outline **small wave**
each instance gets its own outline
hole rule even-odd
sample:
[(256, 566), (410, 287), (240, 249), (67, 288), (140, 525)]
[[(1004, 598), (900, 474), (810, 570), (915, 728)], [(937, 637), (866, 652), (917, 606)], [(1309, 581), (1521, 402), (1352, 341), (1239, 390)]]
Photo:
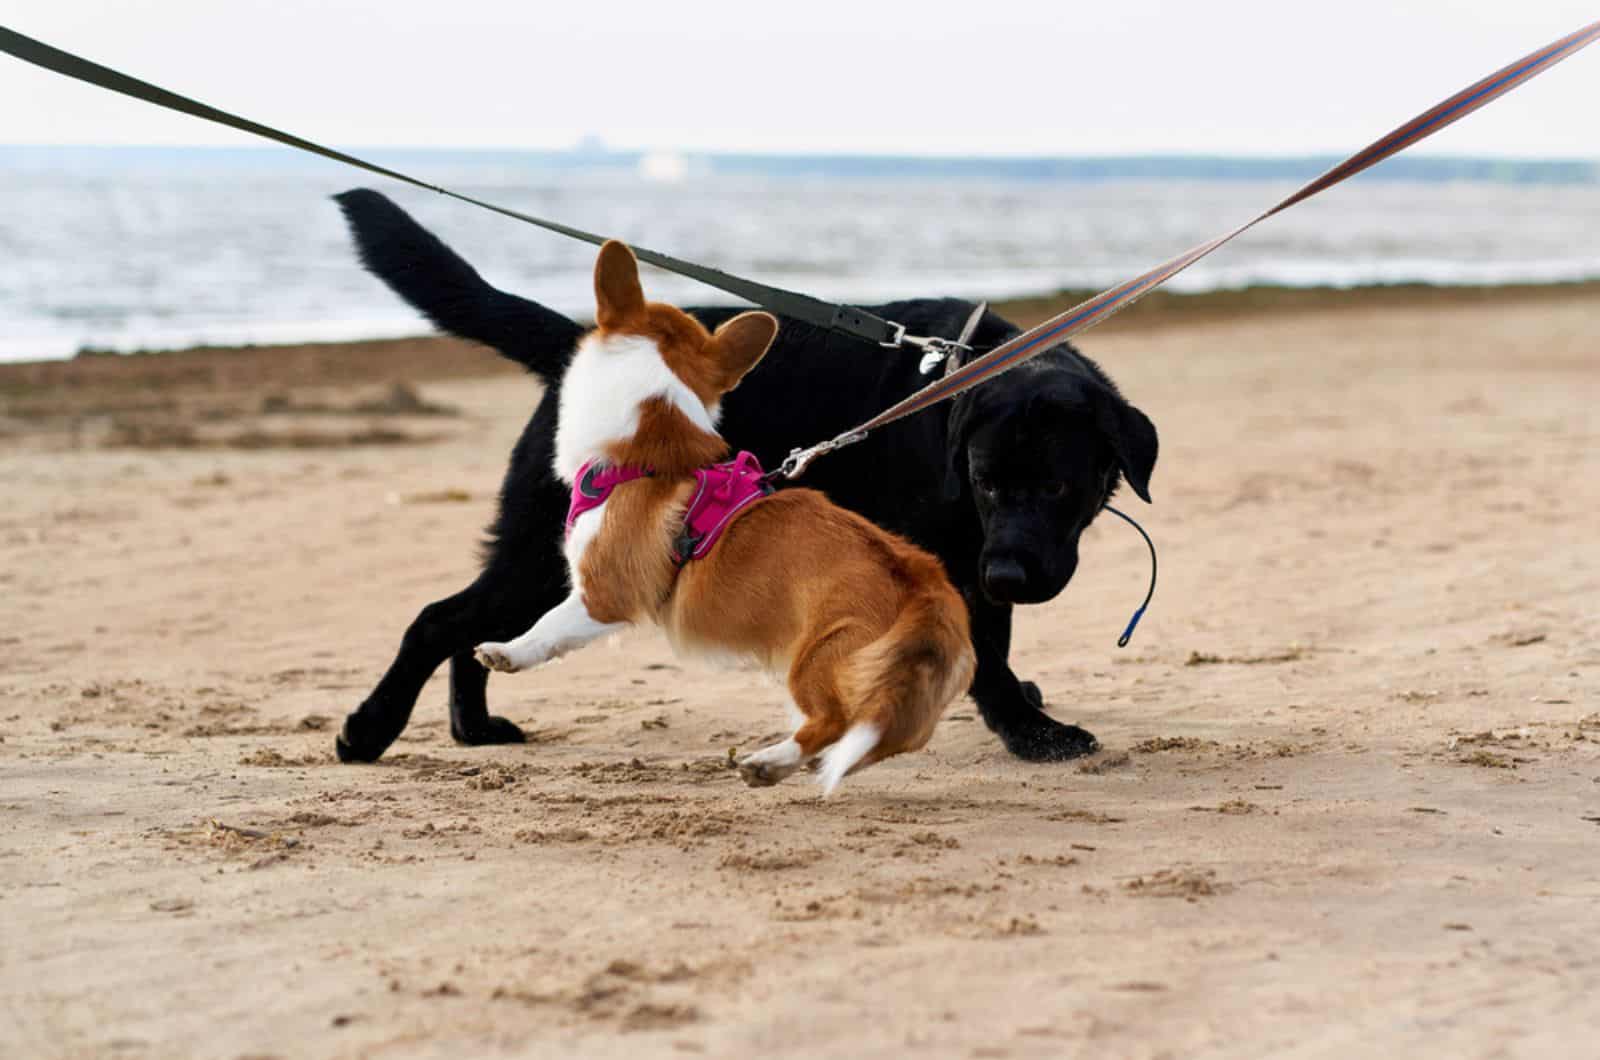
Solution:
[[(688, 180), (655, 182), (628, 170), (526, 170), (506, 156), (450, 158), (450, 178), (465, 189), (493, 186), (492, 198), (646, 246), (831, 300), (862, 303), (938, 295), (996, 299), (1111, 286), (1215, 235), (1226, 221), (1244, 219), (1288, 189), (1270, 181), (1143, 180), (1074, 182), (756, 174), (721, 175), (692, 168)], [(350, 186), (350, 175), (337, 167), (252, 165), (243, 154), (232, 169), (92, 167), (66, 154), (44, 169), (9, 165), (0, 151), (0, 247), (7, 248), (0, 274), (0, 361), (69, 356), (84, 347), (123, 351), (384, 337), (426, 333), (429, 326), (360, 268), (331, 195)], [(1594, 218), (1600, 215), (1600, 186), (1580, 184), (1357, 184), (1277, 217), (1172, 281), (1171, 290), (1190, 293), (1265, 285), (1301, 287), (1410, 283), (1487, 285), (1566, 282), (1600, 277)], [(471, 261), (492, 284), (579, 317), (589, 314), (593, 248), (422, 193), (391, 190), (392, 196)], [(653, 296), (690, 306), (736, 301), (694, 282), (651, 269), (647, 278)]]
[[(0, 362), (67, 359), (86, 349), (122, 353), (169, 351), (205, 346), (285, 345), (314, 342), (338, 342), (411, 337), (432, 332), (429, 323), (411, 314), (399, 314), (284, 321), (148, 322), (95, 330), (87, 342), (79, 330), (59, 329), (11, 332), (0, 337)], [(1219, 269), (1174, 280), (1167, 286), (1176, 293), (1191, 295), (1256, 288), (1358, 288), (1407, 285), (1446, 287), (1523, 286), (1600, 281), (1599, 260), (1586, 262), (1544, 262), (1503, 265), (1452, 262), (1356, 263), (1329, 269), (1325, 263), (1294, 263)], [(1090, 274), (975, 273), (953, 272), (908, 278), (901, 276), (836, 277), (803, 288), (821, 297), (864, 304), (927, 296), (999, 300), (1053, 295), (1062, 290), (1099, 290), (1128, 277), (1096, 271)], [(686, 305), (738, 304), (735, 298), (674, 277), (657, 296)], [(582, 310), (556, 305), (577, 319), (585, 319)]]

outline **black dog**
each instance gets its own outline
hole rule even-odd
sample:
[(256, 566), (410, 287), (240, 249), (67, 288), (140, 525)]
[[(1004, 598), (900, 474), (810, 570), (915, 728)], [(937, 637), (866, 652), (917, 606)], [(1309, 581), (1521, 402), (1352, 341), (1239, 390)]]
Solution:
[[(938, 409), (904, 419), (813, 465), (801, 482), (937, 554), (968, 603), (978, 664), (971, 692), (986, 722), (1012, 753), (1029, 760), (1061, 760), (1092, 752), (1098, 745), (1090, 733), (1047, 717), (1037, 686), (1017, 679), (1008, 666), (1012, 604), (1048, 601), (1063, 589), (1076, 569), (1078, 539), (1124, 478), (1145, 501), (1158, 447), (1155, 429), (1092, 361), (1064, 345)], [(403, 731), (422, 685), (441, 663), (450, 660), (451, 734), (466, 745), (522, 741), (518, 727), (486, 710), (487, 671), (473, 659), (473, 645), (518, 635), (568, 593), (559, 545), (569, 492), (550, 470), (563, 369), (583, 328), (543, 306), (490, 287), (467, 263), (380, 193), (357, 189), (337, 196), (366, 267), (444, 331), (487, 344), (545, 381), (545, 394), (513, 450), (482, 572), (468, 588), (424, 608), (405, 633), (399, 653), (373, 692), (347, 719), (335, 746), (343, 761), (375, 761)], [(719, 428), (735, 449), (749, 449), (770, 469), (795, 448), (838, 434), (925, 384), (915, 352), (886, 349), (785, 318), (772, 350), (725, 403)], [(908, 301), (870, 308), (915, 334), (955, 337), (973, 307), (949, 299)], [(1019, 331), (1000, 317), (987, 313), (972, 340), (977, 349), (994, 347)], [(689, 310), (711, 328), (739, 311), (712, 307)]]

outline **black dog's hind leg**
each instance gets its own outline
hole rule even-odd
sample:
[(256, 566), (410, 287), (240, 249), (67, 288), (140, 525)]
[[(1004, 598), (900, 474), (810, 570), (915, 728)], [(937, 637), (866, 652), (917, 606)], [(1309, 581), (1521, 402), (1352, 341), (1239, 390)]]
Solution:
[(967, 593), (977, 667), (970, 691), (987, 726), (997, 734), (1011, 753), (1028, 761), (1061, 761), (1093, 753), (1100, 746), (1094, 736), (1082, 728), (1058, 722), (1044, 713), (1041, 693), (1034, 683), (1019, 681), (1010, 668), (1008, 658), (1011, 635), (1011, 606), (994, 604), (981, 597), (981, 590), (973, 589)]

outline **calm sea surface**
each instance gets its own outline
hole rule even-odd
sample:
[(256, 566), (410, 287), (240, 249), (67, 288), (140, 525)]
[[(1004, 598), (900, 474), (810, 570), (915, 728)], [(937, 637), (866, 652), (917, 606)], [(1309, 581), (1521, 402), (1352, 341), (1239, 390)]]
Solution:
[[(331, 194), (360, 184), (385, 190), (500, 286), (581, 316), (589, 307), (593, 248), (430, 194), (391, 185), (346, 167), (276, 151), (82, 152), (0, 148), (0, 361), (69, 356), (81, 348), (162, 349), (201, 343), (281, 342), (415, 334), (427, 327), (359, 267)], [(678, 159), (551, 165), (509, 155), (411, 151), (402, 168), (469, 194), (827, 298), (864, 302), (916, 295), (1001, 296), (1110, 285), (1229, 228), (1293, 189), (1297, 180), (1160, 178), (1056, 179), (965, 174), (830, 173), (827, 166), (767, 164), (761, 173)], [(1338, 188), (1265, 223), (1179, 278), (1172, 286), (1189, 291), (1260, 284), (1345, 285), (1380, 282), (1515, 283), (1600, 278), (1600, 182), (1530, 183), (1491, 180), (1396, 182), (1368, 177)], [(717, 291), (653, 271), (646, 281), (652, 295), (693, 305), (727, 299)]]

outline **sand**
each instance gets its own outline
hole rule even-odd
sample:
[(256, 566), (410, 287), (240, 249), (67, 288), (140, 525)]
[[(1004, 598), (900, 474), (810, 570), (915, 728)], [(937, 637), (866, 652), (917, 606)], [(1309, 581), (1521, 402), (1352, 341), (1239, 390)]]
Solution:
[(1131, 647), (1113, 645), (1147, 577), (1142, 543), (1114, 520), (1090, 530), (1077, 580), (1052, 604), (1020, 611), (1012, 663), (1042, 686), (1055, 714), (1095, 731), (1105, 750), (1085, 762), (1033, 766), (1010, 759), (961, 700), (927, 749), (854, 777), (827, 803), (804, 780), (748, 791), (725, 763), (780, 731), (780, 691), (745, 674), (678, 662), (649, 631), (491, 685), (491, 702), (531, 732), (529, 745), (469, 750), (450, 743), (438, 677), (394, 752), (373, 768), (336, 764), (332, 730), (377, 678), (414, 611), (467, 581), (504, 460), (537, 394), (534, 383), (449, 340), (80, 361), (0, 372), (0, 1055), (19, 1057), (779, 1056), (844, 1057), (1573, 1056), (1600, 1042), (1600, 561), (1594, 520), (1600, 508), (1600, 297), (1592, 291), (1468, 300), (1432, 296), (1145, 319), (1085, 340), (1163, 432), (1152, 509), (1129, 500), (1161, 546), (1161, 590)]

